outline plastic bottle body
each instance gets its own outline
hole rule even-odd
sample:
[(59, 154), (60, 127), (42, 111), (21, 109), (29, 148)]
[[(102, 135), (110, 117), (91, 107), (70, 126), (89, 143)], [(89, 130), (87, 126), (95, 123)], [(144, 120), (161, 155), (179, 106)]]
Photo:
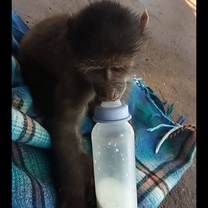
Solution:
[(127, 122), (119, 122), (117, 123), (97, 123), (94, 127), (92, 131), (92, 142), (94, 170), (95, 182), (95, 186), (97, 201), (97, 208), (137, 208), (136, 180), (135, 171), (135, 153), (134, 132), (132, 126)]

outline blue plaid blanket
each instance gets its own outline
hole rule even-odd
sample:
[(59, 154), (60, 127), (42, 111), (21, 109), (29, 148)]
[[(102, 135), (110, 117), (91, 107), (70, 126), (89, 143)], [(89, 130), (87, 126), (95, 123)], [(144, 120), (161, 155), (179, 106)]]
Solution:
[[(177, 183), (185, 172), (192, 164), (196, 148), (196, 131), (191, 125), (185, 126), (185, 119), (181, 119), (178, 123), (173, 122), (169, 117), (173, 112), (173, 104), (167, 111), (164, 104), (153, 91), (142, 82), (142, 79), (135, 79), (130, 97), (127, 103), (129, 107), (132, 117), (132, 121), (136, 129), (136, 141), (135, 145), (136, 155), (136, 175), (138, 203), (138, 208), (157, 208), (164, 198)], [(29, 29), (14, 11), (12, 11), (12, 110), (12, 207), (17, 208), (54, 208), (56, 201), (56, 194), (54, 189), (52, 169), (53, 163), (50, 159), (50, 153), (51, 143), (49, 134), (41, 125), (39, 117), (40, 113), (33, 105), (33, 101), (28, 86), (24, 85), (21, 75), (21, 67), (15, 59), (15, 55), (18, 51), (20, 42), (23, 36)], [(82, 133), (83, 137), (88, 143), (89, 154), (92, 154), (91, 149), (91, 133), (94, 123), (87, 113), (82, 128)]]

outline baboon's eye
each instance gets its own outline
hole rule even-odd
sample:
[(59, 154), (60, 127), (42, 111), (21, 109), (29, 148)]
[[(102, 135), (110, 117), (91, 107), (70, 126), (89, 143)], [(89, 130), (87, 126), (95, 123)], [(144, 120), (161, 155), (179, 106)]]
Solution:
[(91, 72), (89, 73), (93, 75), (97, 75), (104, 74), (105, 73), (105, 69), (103, 68), (99, 68), (97, 69), (93, 69), (88, 72)]
[(123, 69), (121, 68), (114, 67), (110, 69), (112, 70), (110, 71), (114, 72), (119, 73), (123, 72)]

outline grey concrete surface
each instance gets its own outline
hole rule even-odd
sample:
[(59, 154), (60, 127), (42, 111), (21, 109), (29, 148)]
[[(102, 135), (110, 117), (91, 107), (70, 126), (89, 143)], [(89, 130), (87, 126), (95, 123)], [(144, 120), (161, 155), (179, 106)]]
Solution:
[[(175, 102), (174, 112), (172, 118), (175, 122), (179, 119), (181, 115), (185, 116), (188, 120), (188, 124), (196, 125), (196, 4), (195, 0), (118, 0), (123, 4), (130, 7), (138, 14), (142, 13), (145, 8), (147, 8), (150, 18), (148, 29), (150, 38), (146, 42), (139, 60), (137, 77), (143, 77), (143, 81), (156, 92), (163, 101), (168, 101), (169, 105)], [(50, 15), (61, 12), (69, 12), (74, 13), (87, 4), (96, 0), (12, 0), (12, 7), (29, 26), (33, 26), (38, 21)], [(160, 208), (196, 208), (196, 156), (193, 165), (184, 175), (180, 181), (166, 197), (159, 207)]]

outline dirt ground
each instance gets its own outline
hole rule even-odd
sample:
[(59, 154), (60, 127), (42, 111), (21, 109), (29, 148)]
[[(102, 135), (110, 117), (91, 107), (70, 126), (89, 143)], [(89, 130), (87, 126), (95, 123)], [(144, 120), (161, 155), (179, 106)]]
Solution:
[[(150, 37), (146, 43), (140, 58), (139, 69), (137, 76), (142, 78), (146, 83), (151, 88), (158, 94), (162, 101), (168, 101), (169, 105), (175, 102), (174, 112), (172, 118), (176, 122), (182, 115), (188, 119), (187, 124), (191, 124), (196, 125), (196, 0), (120, 0), (121, 3), (133, 9), (137, 14), (141, 14), (146, 7), (150, 17), (150, 20), (148, 28), (148, 32)], [(33, 26), (38, 21), (50, 15), (61, 12), (69, 12), (73, 13), (94, 0), (34, 0), (12, 0), (12, 7), (29, 26)], [(196, 157), (193, 165), (184, 175), (178, 184), (174, 187), (170, 193), (161, 204), (159, 208), (196, 208)]]

